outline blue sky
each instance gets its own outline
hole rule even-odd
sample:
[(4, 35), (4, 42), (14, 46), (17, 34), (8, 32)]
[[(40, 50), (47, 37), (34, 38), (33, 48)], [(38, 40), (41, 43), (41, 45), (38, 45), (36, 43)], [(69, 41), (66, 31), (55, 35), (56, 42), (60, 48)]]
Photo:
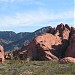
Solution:
[(32, 32), (42, 27), (49, 26), (55, 27), (57, 25), (61, 23), (65, 23), (64, 24), (66, 23), (70, 25), (70, 26), (74, 26), (74, 15), (75, 17), (74, 12), (75, 14), (74, 9), (74, 4), (75, 0), (0, 0), (0, 31), (8, 31), (23, 32)]

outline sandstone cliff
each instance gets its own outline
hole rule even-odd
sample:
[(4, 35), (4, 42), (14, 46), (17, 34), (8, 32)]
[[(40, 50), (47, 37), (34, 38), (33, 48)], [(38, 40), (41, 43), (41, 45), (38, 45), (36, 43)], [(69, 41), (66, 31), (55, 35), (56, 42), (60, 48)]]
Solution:
[[(57, 28), (52, 28), (45, 33), (42, 34), (34, 38), (28, 45), (29, 46), (24, 46), (20, 49), (22, 50), (19, 50), (17, 55), (20, 56), (21, 54), (21, 59), (27, 60), (25, 59), (31, 58), (33, 60), (58, 60), (56, 61), (60, 60), (58, 61), (63, 62), (64, 59), (65, 63), (68, 57), (69, 63), (71, 61), (72, 62), (73, 61), (74, 63), (73, 58), (75, 58), (75, 28), (71, 27), (69, 27), (66, 23), (65, 25), (61, 23), (61, 24), (56, 27)], [(72, 61), (71, 59), (72, 57)]]

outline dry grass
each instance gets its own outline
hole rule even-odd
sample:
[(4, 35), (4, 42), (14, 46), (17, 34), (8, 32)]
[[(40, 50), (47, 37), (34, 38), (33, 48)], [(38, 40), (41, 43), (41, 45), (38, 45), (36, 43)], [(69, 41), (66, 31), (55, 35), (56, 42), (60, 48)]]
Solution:
[(29, 61), (29, 62), (18, 60), (14, 61), (16, 60), (10, 60), (12, 61), (7, 61), (3, 64), (0, 64), (0, 75), (75, 75), (75, 64), (71, 63), (65, 64), (60, 64), (56, 62), (48, 61)]

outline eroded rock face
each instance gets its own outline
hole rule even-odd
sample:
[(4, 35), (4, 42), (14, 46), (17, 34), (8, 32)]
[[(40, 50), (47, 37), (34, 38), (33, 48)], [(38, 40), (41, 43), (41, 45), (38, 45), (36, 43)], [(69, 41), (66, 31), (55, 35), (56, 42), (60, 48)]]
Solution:
[[(75, 57), (74, 52), (75, 54), (75, 47), (74, 49), (75, 45), (75, 34), (74, 36), (75, 32), (74, 33), (75, 29), (72, 27), (70, 28), (67, 24), (63, 25), (65, 24), (62, 24), (58, 25), (55, 29), (54, 27), (52, 31), (52, 29), (47, 33), (41, 34), (43, 35), (38, 36), (32, 40), (32, 42), (27, 46), (23, 46), (21, 50), (19, 50), (18, 55), (19, 57), (22, 53), (22, 59), (27, 60), (25, 59), (31, 58), (33, 60), (57, 60), (58, 62), (58, 60), (62, 61), (62, 62), (70, 59), (71, 61), (72, 56), (74, 58)], [(73, 59), (72, 60), (73, 62)]]
[(74, 57), (75, 59), (75, 30), (73, 29), (72, 35), (71, 33), (70, 43), (65, 54), (66, 57)]
[(63, 57), (68, 46), (68, 41), (69, 37), (70, 29), (66, 24), (65, 26), (61, 24), (57, 26), (56, 30), (54, 35), (49, 33), (46, 33), (41, 35), (37, 37), (29, 44), (28, 51), (28, 56), (33, 58), (35, 60), (54, 60), (52, 59), (58, 60), (58, 59)]
[(69, 41), (69, 45), (65, 53), (65, 57), (59, 61), (61, 62), (59, 63), (66, 63), (71, 62), (75, 63), (75, 28), (71, 27), (70, 37)]
[(0, 45), (0, 62), (3, 63), (4, 61), (4, 50), (3, 46)]
[[(29, 56), (31, 57), (35, 60), (41, 60), (54, 59), (58, 60), (56, 59), (58, 59), (55, 55), (53, 55), (58, 53), (55, 53), (54, 52), (55, 52), (55, 49), (51, 46), (54, 46), (55, 43), (56, 46), (61, 44), (61, 40), (60, 37), (56, 37), (54, 35), (46, 33), (46, 34), (41, 35), (35, 38), (31, 44), (30, 43), (28, 50), (29, 48)], [(58, 40), (56, 39), (58, 38)], [(58, 43), (57, 44), (57, 42), (58, 42)], [(54, 54), (51, 54), (53, 53)], [(32, 56), (30, 56), (30, 55), (31, 55)]]
[(71, 57), (66, 57), (64, 58), (59, 61), (59, 63), (63, 64), (71, 62), (69, 63), (75, 63), (75, 58)]
[(65, 54), (66, 57), (74, 57), (75, 59), (75, 35), (73, 35), (70, 40), (70, 44)]

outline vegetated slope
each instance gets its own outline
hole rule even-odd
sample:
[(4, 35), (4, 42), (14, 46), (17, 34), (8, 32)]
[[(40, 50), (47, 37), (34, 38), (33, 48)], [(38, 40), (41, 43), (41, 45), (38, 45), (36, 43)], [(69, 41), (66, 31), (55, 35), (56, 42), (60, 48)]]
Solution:
[[(36, 32), (29, 33), (31, 32), (22, 32), (17, 34), (14, 32), (10, 31), (6, 31), (0, 32), (1, 36), (0, 34), (0, 38), (3, 40), (2, 42), (1, 40), (1, 45), (3, 45), (5, 49), (5, 51), (9, 51), (10, 49), (10, 51), (18, 49), (21, 47), (23, 46), (21, 45), (27, 45), (31, 42), (29, 41), (32, 41), (32, 39), (39, 35), (44, 33), (49, 32), (50, 28), (51, 29), (53, 28), (50, 26), (46, 27), (44, 27), (35, 31)], [(5, 41), (4, 43), (4, 39)]]
[(25, 36), (31, 33), (27, 32), (24, 32), (16, 33), (12, 31), (0, 31), (0, 38), (5, 40), (8, 41), (15, 41), (21, 39)]
[(6, 50), (5, 46), (6, 48), (8, 45), (9, 48), (8, 48), (10, 51), (10, 48), (9, 44), (14, 43), (12, 42), (17, 41), (30, 34), (32, 34), (28, 32), (24, 32), (16, 33), (12, 31), (0, 31), (0, 45), (3, 45), (5, 49)]
[(71, 63), (65, 64), (60, 64), (56, 62), (48, 61), (33, 61), (27, 62), (25, 61), (21, 62), (23, 61), (12, 60), (10, 61), (8, 61), (4, 64), (0, 64), (0, 74), (3, 75), (75, 75), (75, 64)]

